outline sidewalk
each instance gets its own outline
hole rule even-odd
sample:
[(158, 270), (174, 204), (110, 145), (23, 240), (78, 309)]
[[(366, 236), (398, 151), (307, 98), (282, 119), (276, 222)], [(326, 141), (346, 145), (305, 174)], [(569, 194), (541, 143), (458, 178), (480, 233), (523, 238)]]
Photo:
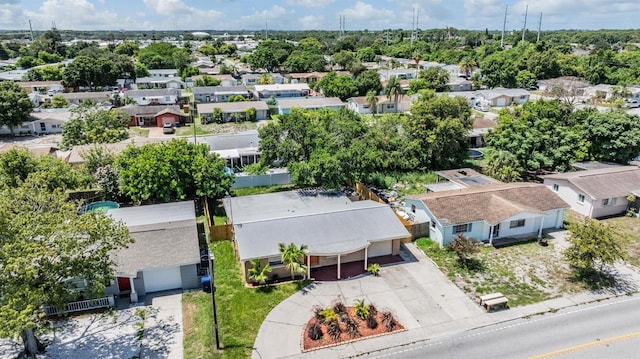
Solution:
[[(609, 298), (637, 291), (640, 286), (640, 274), (620, 265), (615, 267), (624, 284), (623, 288), (593, 292), (583, 292), (513, 309), (487, 313), (444, 276), (431, 260), (411, 243), (406, 246), (418, 261), (385, 267), (380, 278), (366, 275), (352, 280), (337, 282), (316, 282), (282, 302), (268, 315), (261, 327), (255, 342), (252, 358), (342, 358), (356, 356), (458, 333), (481, 327)], [(328, 305), (339, 296), (348, 305), (355, 299), (363, 298), (381, 308), (390, 308), (405, 327), (406, 331), (313, 351), (302, 353), (300, 345), (303, 327), (311, 317), (313, 305)]]

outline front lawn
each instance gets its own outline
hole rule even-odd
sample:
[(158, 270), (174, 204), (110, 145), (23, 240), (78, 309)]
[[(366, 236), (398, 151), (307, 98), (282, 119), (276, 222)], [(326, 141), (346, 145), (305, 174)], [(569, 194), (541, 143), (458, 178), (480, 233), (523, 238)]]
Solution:
[[(288, 283), (258, 289), (245, 287), (241, 277), (241, 273), (231, 243), (226, 241), (212, 243), (215, 259), (215, 271), (216, 299), (220, 337), (223, 349), (215, 353), (215, 358), (250, 358), (255, 339), (262, 322), (270, 311), (279, 303), (302, 288), (307, 282)], [(211, 294), (200, 291), (195, 291), (183, 295), (184, 358), (212, 358), (211, 349), (214, 345), (212, 338), (212, 307)]]
[(561, 251), (555, 247), (553, 241), (549, 241), (549, 245), (545, 247), (538, 245), (536, 241), (523, 243), (497, 249), (490, 246), (482, 246), (480, 253), (474, 255), (479, 264), (476, 268), (462, 268), (458, 263), (456, 254), (451, 250), (439, 248), (437, 244), (427, 238), (416, 239), (416, 245), (424, 251), (440, 268), (451, 280), (474, 300), (480, 295), (496, 292), (500, 292), (509, 298), (509, 304), (513, 306), (526, 305), (561, 296), (565, 293), (573, 293), (584, 289), (578, 284), (571, 282), (571, 271), (562, 257)]
[(621, 216), (602, 220), (602, 222), (608, 225), (616, 231), (621, 236), (623, 241), (627, 244), (627, 263), (635, 267), (640, 268), (640, 218)]

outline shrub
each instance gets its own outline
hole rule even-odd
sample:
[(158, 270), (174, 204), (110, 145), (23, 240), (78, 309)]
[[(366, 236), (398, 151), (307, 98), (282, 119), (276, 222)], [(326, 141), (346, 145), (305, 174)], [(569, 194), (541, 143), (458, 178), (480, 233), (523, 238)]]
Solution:
[(369, 315), (369, 306), (365, 304), (364, 299), (360, 300), (356, 300), (355, 305), (355, 312), (356, 316), (362, 320), (366, 320)]
[(320, 325), (316, 322), (315, 322), (309, 327), (308, 334), (309, 338), (313, 340), (319, 340), (323, 335), (323, 333)]
[(373, 263), (368, 265), (367, 270), (369, 272), (374, 276), (379, 276), (380, 269), (380, 265), (377, 263)]
[(472, 238), (467, 237), (461, 234), (457, 234), (454, 238), (450, 244), (450, 248), (457, 254), (459, 262), (464, 265), (471, 260), (473, 255), (480, 252), (480, 247), (481, 243), (476, 240)]
[(330, 337), (334, 340), (338, 340), (339, 339), (342, 332), (342, 330), (337, 320), (333, 319), (335, 320), (327, 321), (327, 332)]
[(359, 329), (359, 325), (353, 318), (347, 317), (347, 319), (345, 323), (345, 330), (350, 337), (353, 338), (359, 337), (361, 334)]
[(332, 308), (324, 308), (320, 313), (323, 317), (325, 322), (337, 321), (338, 317), (337, 315)]
[(367, 318), (366, 323), (366, 324), (369, 329), (375, 329), (378, 327), (378, 323), (377, 319), (375, 315), (371, 315), (371, 311), (370, 314)]
[(344, 304), (341, 300), (336, 300), (333, 304), (333, 306), (332, 307), (334, 312), (338, 314), (346, 314), (347, 312), (346, 306)]
[(324, 308), (318, 305), (317, 305), (313, 307), (313, 311), (315, 319), (321, 324), (324, 323), (325, 319), (325, 318), (322, 312), (323, 312)]
[(387, 331), (391, 331), (394, 330), (397, 325), (397, 322), (393, 315), (393, 314), (388, 311), (384, 311), (382, 315), (382, 322), (384, 325)]

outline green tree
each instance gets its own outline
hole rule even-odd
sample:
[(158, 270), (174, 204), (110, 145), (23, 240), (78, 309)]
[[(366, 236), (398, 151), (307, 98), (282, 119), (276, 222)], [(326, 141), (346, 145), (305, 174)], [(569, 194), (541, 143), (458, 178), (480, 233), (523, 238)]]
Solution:
[(130, 118), (124, 112), (117, 110), (110, 110), (84, 105), (72, 110), (71, 119), (63, 125), (63, 129), (61, 147), (66, 149), (78, 145), (104, 143), (115, 143), (129, 138), (128, 126), (126, 124)]
[(257, 79), (257, 83), (262, 85), (273, 84), (274, 82), (273, 77), (268, 73), (264, 73)]
[(510, 152), (502, 150), (494, 150), (489, 152), (486, 166), (484, 170), (484, 173), (502, 182), (515, 182), (520, 178), (521, 178), (525, 170), (520, 164), (517, 157)]
[(523, 88), (527, 88), (530, 86), (535, 85), (536, 81), (536, 75), (527, 70), (522, 70), (517, 73), (516, 78), (516, 82), (519, 87)]
[(455, 252), (458, 257), (459, 264), (463, 266), (468, 266), (473, 259), (473, 255), (480, 252), (481, 243), (473, 238), (467, 237), (462, 234), (457, 234), (452, 240), (450, 244), (451, 250)]
[(264, 266), (261, 265), (261, 259), (255, 259), (251, 261), (252, 267), (248, 271), (248, 275), (249, 279), (255, 283), (263, 285), (269, 279), (268, 275), (271, 271), (271, 267), (268, 263)]
[(139, 49), (139, 45), (137, 42), (127, 41), (116, 46), (113, 53), (131, 56), (135, 55), (138, 51)]
[(375, 94), (379, 94), (382, 91), (383, 87), (381, 83), (379, 73), (375, 70), (365, 70), (355, 77), (355, 84), (358, 90), (358, 94), (361, 96), (365, 96), (372, 90)]
[(285, 265), (286, 269), (290, 270), (292, 279), (295, 279), (295, 275), (298, 274), (305, 276), (307, 271), (307, 266), (303, 263), (305, 263), (305, 259), (306, 251), (308, 247), (303, 244), (298, 246), (294, 243), (290, 243), (288, 246), (283, 243), (279, 243), (278, 245), (281, 256), (282, 261)]
[(195, 86), (202, 86), (200, 87), (207, 86), (216, 86), (220, 85), (221, 82), (222, 81), (214, 77), (206, 75), (201, 76), (203, 77), (197, 78), (195, 80)]
[(460, 71), (462, 71), (464, 75), (468, 77), (476, 70), (477, 66), (477, 65), (476, 61), (472, 58), (466, 57), (458, 64)]
[(350, 51), (341, 51), (337, 53), (335, 53), (332, 57), (332, 62), (335, 64), (339, 65), (342, 69), (346, 69), (349, 65), (355, 61), (356, 61), (356, 58), (354, 53)]
[(12, 81), (2, 81), (0, 84), (0, 126), (6, 125), (13, 134), (14, 128), (26, 121), (33, 107), (33, 104), (29, 98), (25, 90)]
[(574, 270), (579, 278), (589, 281), (596, 279), (600, 279), (604, 271), (606, 265), (612, 265), (618, 260), (622, 260), (626, 258), (626, 254), (624, 246), (619, 234), (604, 224), (592, 219), (586, 218), (583, 223), (573, 223), (569, 225), (570, 236), (569, 239), (570, 245), (564, 252), (565, 257)]
[(69, 105), (68, 101), (64, 96), (60, 94), (55, 94), (57, 95), (52, 96), (51, 101), (52, 107), (57, 108), (65, 108)]
[(376, 92), (373, 91), (369, 91), (366, 96), (366, 101), (369, 106), (371, 114), (376, 114), (377, 112), (378, 98)]
[(135, 202), (151, 200), (160, 200), (166, 202), (173, 200), (182, 200), (201, 197), (220, 198), (229, 190), (233, 182), (233, 176), (225, 174), (225, 161), (215, 154), (209, 153), (208, 146), (203, 144), (195, 145), (184, 140), (173, 140), (166, 143), (153, 143), (144, 145), (140, 147), (128, 146), (117, 158), (116, 165), (120, 171), (120, 189), (123, 195), (127, 196)]
[(619, 111), (614, 111), (605, 113), (593, 112), (586, 120), (583, 125), (586, 139), (590, 144), (589, 151), (589, 157), (595, 160), (602, 161), (609, 161), (626, 164), (640, 154), (640, 117)]
[(384, 90), (386, 96), (389, 99), (393, 98), (396, 110), (396, 113), (398, 110), (398, 101), (399, 97), (403, 95), (404, 91), (401, 85), (399, 80), (396, 76), (392, 76), (387, 83)]
[(342, 75), (338, 75), (334, 72), (331, 72), (323, 77), (322, 79), (317, 82), (317, 86), (321, 89), (323, 94), (328, 97), (338, 97), (343, 101), (358, 94), (358, 89), (355, 81), (350, 76)]
[(376, 55), (375, 50), (371, 47), (366, 47), (358, 49), (356, 56), (356, 58), (362, 62), (371, 62), (375, 61), (376, 57)]
[(0, 191), (0, 259), (3, 269), (0, 273), (0, 320), (3, 324), (0, 328), (0, 337), (22, 338), (27, 357), (33, 357), (45, 349), (35, 334), (47, 325), (43, 311), (45, 305), (61, 308), (67, 303), (78, 299), (78, 290), (68, 280), (79, 278), (85, 280), (86, 285), (82, 292), (85, 297), (94, 298), (103, 295), (104, 285), (114, 278), (112, 253), (133, 241), (125, 226), (100, 213), (89, 213), (82, 215), (77, 214), (78, 203), (70, 202), (63, 190), (49, 190), (43, 182), (29, 181), (18, 188), (6, 187)]
[(447, 71), (439, 67), (430, 67), (430, 68), (420, 71), (418, 79), (424, 80), (429, 84), (428, 89), (432, 89), (438, 92), (449, 91), (448, 85), (450, 76)]
[(8, 151), (0, 155), (0, 188), (4, 185), (12, 187), (16, 187), (27, 179), (29, 175), (37, 170), (38, 162), (32, 154), (27, 149), (13, 148)]

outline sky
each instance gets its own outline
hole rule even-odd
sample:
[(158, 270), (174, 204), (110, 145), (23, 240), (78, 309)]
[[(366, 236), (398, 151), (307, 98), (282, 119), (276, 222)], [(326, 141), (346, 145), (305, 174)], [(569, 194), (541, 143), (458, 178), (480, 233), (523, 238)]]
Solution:
[(640, 28), (640, 3), (630, 0), (534, 0), (511, 1), (487, 0), (279, 0), (38, 0), (0, 0), (0, 30), (28, 30), (30, 19), (34, 30), (48, 30), (54, 23), (58, 29), (69, 30), (246, 30), (263, 30), (267, 27), (274, 30), (339, 30), (341, 14), (345, 20), (345, 31), (356, 30), (409, 29), (413, 28), (414, 13), (418, 13), (418, 28), (425, 29), (452, 27), (460, 29), (484, 30), (501, 30), (507, 5), (506, 30), (521, 30), (524, 24), (525, 10), (528, 3), (527, 29), (537, 30), (542, 11), (541, 30), (568, 29), (623, 29)]

